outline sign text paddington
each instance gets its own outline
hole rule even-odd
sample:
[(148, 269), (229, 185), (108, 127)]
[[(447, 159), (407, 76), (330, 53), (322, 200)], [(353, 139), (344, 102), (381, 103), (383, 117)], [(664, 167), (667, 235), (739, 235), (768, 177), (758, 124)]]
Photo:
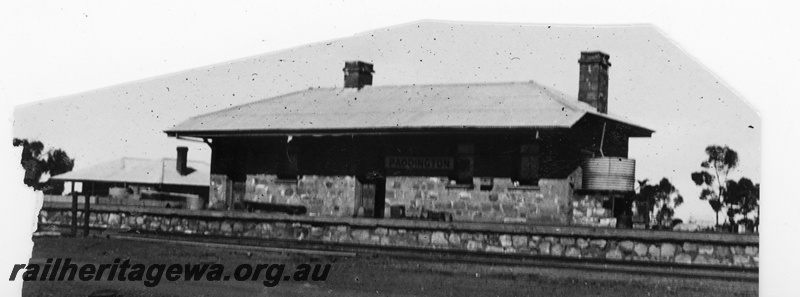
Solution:
[(421, 157), (399, 156), (387, 156), (385, 160), (386, 168), (397, 169), (408, 169), (412, 170), (416, 169), (437, 170), (452, 170), (454, 167), (454, 162), (453, 158), (445, 157)]

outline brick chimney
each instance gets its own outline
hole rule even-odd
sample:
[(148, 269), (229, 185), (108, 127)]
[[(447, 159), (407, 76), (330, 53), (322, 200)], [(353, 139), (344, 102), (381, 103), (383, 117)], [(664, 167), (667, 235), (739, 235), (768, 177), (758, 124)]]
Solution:
[(176, 171), (181, 175), (185, 175), (188, 174), (187, 165), (187, 159), (188, 147), (180, 146), (177, 149)]
[(360, 89), (367, 85), (371, 85), (372, 83), (373, 64), (368, 63), (361, 61), (346, 61), (344, 69), (344, 88), (353, 88)]
[(581, 52), (581, 56), (579, 62), (580, 66), (579, 87), (578, 100), (587, 103), (596, 108), (598, 112), (606, 114), (608, 110), (608, 69), (611, 65), (609, 61), (609, 55), (598, 51), (592, 52)]

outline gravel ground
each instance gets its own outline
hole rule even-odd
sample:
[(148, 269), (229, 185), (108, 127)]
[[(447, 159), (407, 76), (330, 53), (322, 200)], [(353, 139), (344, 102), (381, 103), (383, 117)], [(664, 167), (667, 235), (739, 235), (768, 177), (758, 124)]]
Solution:
[(600, 271), (585, 271), (570, 269), (501, 266), (495, 265), (422, 261), (376, 256), (344, 257), (238, 251), (229, 249), (134, 241), (98, 237), (80, 238), (58, 237), (40, 237), (34, 239), (33, 262), (44, 263), (47, 258), (70, 258), (79, 264), (112, 264), (115, 258), (130, 259), (132, 263), (155, 264), (218, 263), (224, 265), (226, 275), (231, 274), (238, 264), (286, 264), (286, 275), (300, 264), (331, 264), (326, 281), (305, 281), (283, 280), (273, 287), (263, 286), (263, 279), (243, 281), (190, 281), (180, 280), (172, 282), (162, 279), (157, 286), (147, 287), (140, 281), (30, 281), (23, 284), (23, 296), (87, 296), (93, 292), (104, 289), (118, 290), (121, 296), (420, 296), (679, 296), (758, 296), (758, 283), (680, 277), (650, 276)]

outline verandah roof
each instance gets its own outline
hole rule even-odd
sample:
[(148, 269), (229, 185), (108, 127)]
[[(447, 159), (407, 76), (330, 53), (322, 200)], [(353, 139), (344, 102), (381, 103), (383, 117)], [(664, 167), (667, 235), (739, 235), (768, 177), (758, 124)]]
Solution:
[(192, 171), (185, 175), (179, 174), (176, 169), (176, 160), (168, 158), (155, 160), (134, 158), (121, 158), (78, 170), (73, 171), (51, 177), (51, 180), (88, 182), (106, 182), (140, 184), (163, 185), (209, 186), (210, 174), (210, 167), (206, 163), (194, 161), (188, 161), (187, 166)]

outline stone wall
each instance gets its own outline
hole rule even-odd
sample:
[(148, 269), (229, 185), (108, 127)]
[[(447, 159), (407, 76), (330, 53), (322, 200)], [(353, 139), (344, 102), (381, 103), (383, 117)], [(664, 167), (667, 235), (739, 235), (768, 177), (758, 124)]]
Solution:
[(386, 205), (405, 205), (407, 215), (418, 216), (422, 209), (447, 212), (453, 215), (454, 221), (536, 223), (565, 225), (569, 223), (570, 203), (575, 179), (580, 179), (579, 175), (574, 174), (566, 179), (541, 179), (537, 187), (515, 187), (510, 178), (493, 178), (491, 189), (481, 189), (481, 178), (473, 178), (474, 187), (466, 188), (449, 186), (447, 177), (425, 177), (393, 176), (387, 177), (386, 188)]
[[(492, 188), (482, 190), (480, 186), (481, 178), (474, 178), (474, 187), (469, 188), (448, 186), (448, 177), (438, 177), (390, 176), (386, 178), (386, 206), (404, 205), (408, 216), (419, 216), (423, 209), (451, 213), (455, 221), (494, 222), (511, 222), (567, 225), (570, 221), (571, 209), (570, 203), (575, 180), (580, 180), (579, 175), (574, 174), (565, 179), (541, 179), (537, 187), (515, 187), (510, 178), (492, 178)], [(247, 175), (243, 190), (244, 194), (241, 199), (259, 202), (305, 206), (311, 215), (349, 217), (354, 214), (356, 180), (352, 176), (323, 176), (305, 175), (295, 182), (278, 179), (276, 175)], [(211, 179), (209, 209), (223, 210), (227, 188), (228, 178), (223, 175), (212, 175)]]
[(594, 194), (575, 194), (572, 202), (571, 225), (582, 226), (615, 227), (617, 219), (613, 215), (612, 207), (605, 207), (603, 202), (608, 195)]
[(205, 206), (209, 209), (225, 209), (226, 205), (225, 198), (228, 190), (227, 185), (229, 180), (227, 176), (222, 174), (211, 174), (210, 178), (209, 197), (208, 205)]
[[(665, 263), (676, 265), (689, 265), (757, 268), (759, 264), (758, 235), (711, 234), (601, 228), (567, 227), (474, 223), (452, 223), (406, 220), (312, 217), (214, 211), (197, 211), (174, 209), (152, 209), (137, 207), (95, 205), (90, 216), (90, 224), (95, 227), (126, 230), (156, 231), (168, 233), (201, 234), (317, 242), (334, 244), (341, 243), (364, 245), (408, 247), (426, 250), (446, 250), (584, 259), (595, 261)], [(71, 217), (68, 204), (46, 204), (40, 212), (40, 227), (51, 225), (69, 226)], [(78, 213), (82, 223), (82, 212)]]
[(323, 176), (305, 175), (295, 182), (280, 181), (276, 175), (247, 175), (244, 199), (249, 201), (306, 206), (308, 214), (324, 216), (350, 216), (354, 215), (355, 178), (348, 176)]
[(226, 175), (212, 174), (210, 188), (208, 209), (221, 210), (227, 209), (225, 199), (228, 191), (237, 192), (232, 199), (232, 203), (242, 200), (269, 203), (292, 205), (301, 205), (306, 207), (307, 213), (320, 216), (352, 216), (354, 212), (355, 178), (348, 176), (326, 176), (304, 175), (297, 181), (281, 180), (275, 175), (260, 174), (256, 175), (247, 175), (244, 183), (240, 188), (236, 188), (237, 184), (230, 182)]

